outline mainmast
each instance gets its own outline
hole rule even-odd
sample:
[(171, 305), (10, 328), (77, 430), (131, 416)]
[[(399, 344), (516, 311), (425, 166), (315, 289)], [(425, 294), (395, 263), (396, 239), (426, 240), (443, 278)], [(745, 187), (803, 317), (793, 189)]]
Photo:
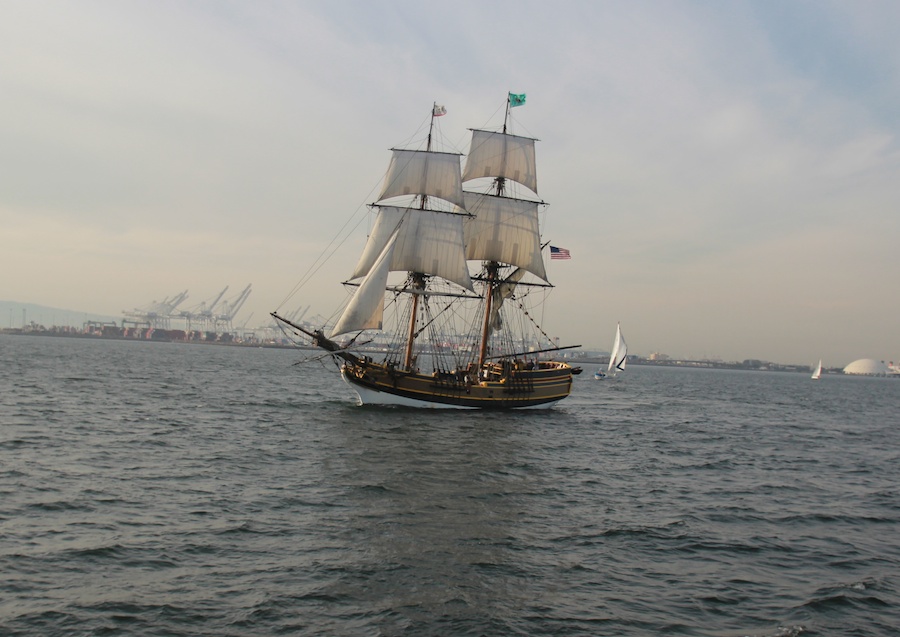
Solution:
[[(377, 216), (359, 260), (350, 278), (363, 280), (332, 332), (331, 338), (341, 334), (368, 329), (382, 329), (385, 288), (389, 272), (407, 272), (410, 284), (419, 289), (407, 291), (421, 293), (428, 278), (434, 276), (474, 292), (466, 263), (464, 230), (461, 215), (449, 213), (430, 205), (435, 198), (464, 210), (466, 206), (461, 180), (459, 153), (391, 148), (391, 160), (381, 191), (372, 207), (377, 210)], [(432, 147), (434, 117), (444, 114), (443, 106), (433, 108), (428, 147)], [(416, 197), (405, 206), (394, 199), (411, 195)], [(411, 366), (414, 358), (410, 350), (408, 361)], [(415, 313), (410, 324), (415, 325)], [(411, 329), (413, 340), (417, 333)]]
[[(503, 196), (505, 188), (505, 177), (499, 175), (495, 180), (495, 194), (498, 196)], [(507, 128), (511, 104), (511, 96), (508, 94), (503, 126), (502, 129), (502, 134), (507, 134)]]
[[(500, 263), (493, 261), (488, 261), (485, 266), (487, 275), (485, 287), (484, 306), (484, 313), (481, 340), (479, 351), (478, 368), (483, 366), (487, 356), (487, 346), (491, 329), (490, 321), (494, 288), (497, 284), (497, 277), (500, 267)], [(496, 196), (503, 196), (505, 188), (505, 177), (499, 176), (494, 179), (493, 189)], [(507, 134), (507, 127), (511, 104), (511, 99), (508, 93), (506, 108), (502, 130), (502, 134)]]

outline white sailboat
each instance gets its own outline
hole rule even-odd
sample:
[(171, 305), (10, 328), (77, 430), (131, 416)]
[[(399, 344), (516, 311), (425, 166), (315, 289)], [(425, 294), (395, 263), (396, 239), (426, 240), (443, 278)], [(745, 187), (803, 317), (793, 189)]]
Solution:
[(823, 371), (823, 367), (822, 360), (820, 359), (812, 374), (811, 379), (815, 380), (819, 380), (821, 378)]
[(617, 328), (614, 343), (610, 355), (609, 363), (606, 372), (599, 368), (594, 374), (594, 380), (602, 380), (611, 376), (615, 376), (617, 371), (624, 371), (627, 357), (627, 345), (621, 334), (620, 326), (617, 322)]
[(624, 371), (627, 360), (627, 345), (621, 333), (620, 325), (617, 322), (617, 328), (614, 343), (611, 351), (607, 374), (615, 376), (618, 371)]
[[(538, 212), (546, 204), (537, 197), (535, 139), (510, 133), (510, 108), (525, 104), (525, 94), (509, 94), (501, 130), (472, 129), (471, 146), (463, 172), (459, 154), (434, 149), (435, 119), (447, 113), (445, 107), (434, 104), (424, 150), (394, 149), (381, 193), (372, 208), (377, 214), (368, 241), (351, 277), (355, 295), (326, 337), (326, 329), (299, 325), (273, 312), (272, 316), (296, 334), (310, 336), (313, 344), (329, 352), (362, 404), (489, 409), (549, 407), (568, 396), (579, 369), (544, 356), (561, 350), (535, 321), (549, 285), (543, 259)], [(363, 330), (384, 331), (377, 350), (356, 342)], [(389, 281), (391, 273), (404, 275)]]

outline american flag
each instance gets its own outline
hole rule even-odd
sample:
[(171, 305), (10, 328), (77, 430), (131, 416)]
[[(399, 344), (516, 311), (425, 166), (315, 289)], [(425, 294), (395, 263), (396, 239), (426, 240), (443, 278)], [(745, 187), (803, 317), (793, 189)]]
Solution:
[(568, 249), (550, 246), (550, 253), (551, 259), (571, 259), (571, 255)]

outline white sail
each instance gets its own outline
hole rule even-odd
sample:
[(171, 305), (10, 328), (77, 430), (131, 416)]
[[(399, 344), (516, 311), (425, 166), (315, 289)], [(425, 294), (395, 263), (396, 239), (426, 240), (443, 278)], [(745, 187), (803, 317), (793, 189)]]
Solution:
[(400, 224), (396, 243), (389, 266), (390, 271), (410, 271), (441, 277), (473, 292), (473, 287), (465, 261), (463, 222), (464, 215), (392, 206), (378, 206), (378, 216), (361, 257), (351, 278), (363, 277), (371, 270), (376, 259)]
[(817, 366), (814, 371), (811, 377), (814, 380), (819, 380), (823, 372), (823, 367), (822, 360), (820, 359)]
[(624, 371), (627, 355), (627, 344), (622, 336), (619, 324), (617, 324), (617, 329), (615, 338), (609, 361), (608, 369), (608, 373), (615, 373), (615, 371)]
[(502, 133), (474, 129), (472, 133), (471, 146), (462, 179), (466, 181), (479, 178), (493, 178), (500, 177), (515, 181), (537, 194), (536, 162), (535, 157), (534, 139)]
[(382, 329), (382, 325), (384, 306), (384, 293), (390, 268), (390, 264), (397, 241), (398, 233), (396, 229), (386, 243), (366, 277), (347, 306), (331, 332), (330, 338), (350, 332), (368, 329)]
[(466, 211), (475, 216), (464, 221), (466, 259), (473, 260), (494, 261), (516, 266), (526, 270), (546, 281), (547, 277), (541, 251), (537, 202), (465, 192)]
[(378, 198), (379, 201), (398, 196), (411, 195), (433, 196), (450, 202), (460, 207), (464, 207), (460, 170), (460, 155), (453, 153), (442, 153), (429, 151), (392, 149), (393, 154), (385, 179), (382, 191)]

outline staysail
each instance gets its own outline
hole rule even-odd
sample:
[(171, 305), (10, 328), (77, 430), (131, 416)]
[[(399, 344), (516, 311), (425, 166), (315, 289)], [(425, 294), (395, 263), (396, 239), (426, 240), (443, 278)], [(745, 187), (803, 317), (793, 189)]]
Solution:
[(350, 332), (368, 329), (381, 330), (382, 325), (384, 306), (384, 294), (393, 254), (400, 228), (395, 228), (394, 232), (389, 238), (359, 288), (351, 299), (331, 333), (331, 338)]
[(504, 301), (512, 296), (515, 291), (517, 283), (522, 279), (526, 272), (523, 268), (517, 268), (493, 289), (491, 307), (490, 305), (489, 329), (495, 331), (502, 328), (502, 322), (500, 316), (500, 310)]

